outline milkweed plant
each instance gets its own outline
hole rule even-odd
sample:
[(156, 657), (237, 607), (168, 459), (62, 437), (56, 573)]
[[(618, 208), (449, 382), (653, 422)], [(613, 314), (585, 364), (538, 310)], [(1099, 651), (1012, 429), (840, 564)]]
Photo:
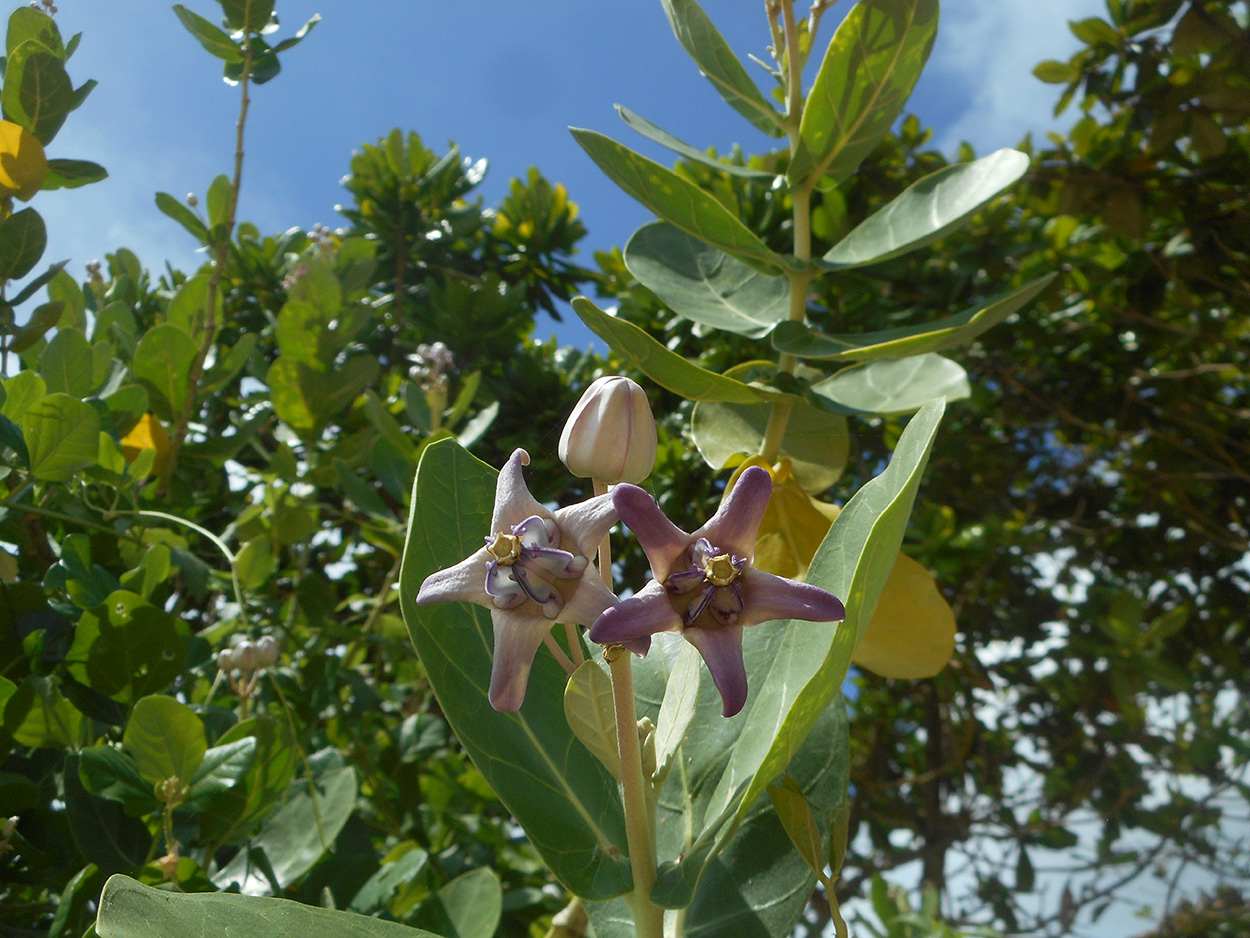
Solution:
[[(659, 505), (646, 486), (657, 452), (656, 428), (644, 388), (624, 376), (603, 377), (590, 386), (563, 428), (558, 454), (574, 476), (591, 479), (594, 494), (582, 503), (551, 508), (530, 494), (522, 474), (530, 455), (519, 448), (498, 474), (449, 440), (429, 445), (418, 468), (401, 580), (406, 623), (442, 707), (466, 749), (574, 900), (561, 919), (601, 937), (788, 935), (818, 882), (829, 897), (838, 934), (847, 934), (835, 893), (848, 827), (847, 718), (841, 691), (852, 663), (898, 679), (932, 676), (946, 664), (954, 648), (954, 618), (928, 573), (898, 551), (945, 402), (970, 393), (965, 371), (942, 352), (970, 341), (1035, 299), (1051, 278), (909, 326), (839, 335), (833, 310), (809, 308), (813, 282), (919, 250), (963, 223), (1020, 177), (1029, 159), (1010, 148), (926, 176), (850, 230), (822, 255), (813, 253), (813, 207), (854, 173), (900, 115), (936, 39), (938, 0), (860, 0), (836, 28), (808, 86), (803, 80), (828, 1), (818, 0), (799, 18), (791, 0), (768, 0), (770, 91), (762, 91), (695, 0), (661, 0), (676, 37), (730, 107), (784, 148), (770, 160), (725, 160), (692, 146), (621, 106), (627, 126), (690, 161), (772, 188), (790, 208), (792, 242), (779, 251), (739, 218), (735, 204), (594, 130), (573, 129), (577, 141), (605, 174), (658, 217), (635, 232), (623, 253), (628, 271), (680, 318), (759, 341), (760, 355), (717, 374), (691, 362), (645, 331), (580, 296), (572, 307), (630, 371), (692, 402), (689, 434), (711, 468), (727, 471), (720, 508), (705, 521), (678, 504)], [(819, 498), (839, 479), (851, 448), (852, 421), (912, 415), (883, 471), (840, 507)], [(651, 567), (647, 582), (614, 582), (611, 537), (635, 537)]]

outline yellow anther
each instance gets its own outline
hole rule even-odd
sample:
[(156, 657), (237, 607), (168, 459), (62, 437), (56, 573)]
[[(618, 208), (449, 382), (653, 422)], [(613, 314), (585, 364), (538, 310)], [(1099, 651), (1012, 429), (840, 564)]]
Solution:
[(495, 535), (495, 539), (487, 548), (488, 552), (492, 554), (500, 564), (510, 565), (520, 558), (522, 548), (520, 538), (516, 535), (500, 532)]
[(704, 564), (705, 579), (717, 587), (723, 587), (731, 584), (739, 577), (739, 571), (733, 563), (731, 554), (726, 553), (714, 556)]

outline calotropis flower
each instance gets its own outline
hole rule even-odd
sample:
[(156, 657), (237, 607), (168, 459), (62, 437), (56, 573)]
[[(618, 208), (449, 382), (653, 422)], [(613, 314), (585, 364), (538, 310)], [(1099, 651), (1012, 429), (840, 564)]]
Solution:
[(775, 619), (833, 621), (845, 618), (843, 602), (825, 590), (757, 570), (751, 566), (756, 535), (773, 487), (768, 471), (758, 466), (746, 469), (714, 517), (691, 535), (673, 525), (646, 491), (626, 483), (616, 487), (611, 495), (621, 519), (634, 533), (648, 557), (654, 579), (636, 595), (607, 610), (591, 628), (590, 639), (603, 644), (626, 643), (664, 631), (678, 631), (703, 655), (722, 698), (725, 717), (739, 713), (747, 697), (747, 681), (742, 648), (743, 627)]
[(460, 563), (426, 577), (417, 595), (418, 604), (466, 600), (492, 609), (494, 645), (489, 701), (496, 710), (515, 711), (521, 707), (535, 653), (556, 620), (588, 626), (618, 601), (588, 559), (618, 518), (609, 495), (603, 495), (551, 512), (535, 500), (525, 485), (521, 469), (530, 462), (526, 450), (516, 449), (498, 476), (490, 535), (485, 537), (485, 545)]

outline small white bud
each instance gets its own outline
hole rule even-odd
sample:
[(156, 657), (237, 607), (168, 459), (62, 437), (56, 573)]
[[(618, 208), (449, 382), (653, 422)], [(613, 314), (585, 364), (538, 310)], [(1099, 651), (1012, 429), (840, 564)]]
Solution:
[(193, 193), (188, 193), (186, 197), (186, 201), (189, 206), (193, 208), (197, 207), (199, 203), (198, 197)]
[(229, 672), (238, 669), (239, 665), (233, 649), (226, 648), (219, 651), (216, 660), (217, 666), (220, 671)]
[(279, 654), (279, 649), (277, 641), (271, 636), (267, 635), (260, 638), (256, 643), (256, 647), (259, 667), (266, 668), (272, 666), (277, 662)]
[(253, 671), (258, 667), (259, 655), (256, 645), (249, 641), (244, 641), (235, 647), (234, 652), (238, 668), (243, 671)]
[(11, 838), (16, 829), (19, 820), (17, 816), (12, 816), (6, 820), (0, 833), (0, 839), (7, 841)]
[(622, 376), (605, 376), (594, 381), (586, 390), (565, 425), (559, 443), (559, 456), (571, 473), (577, 477), (597, 479), (608, 484), (624, 482), (641, 483), (654, 468), (658, 445), (656, 426), (645, 392), (636, 382)]

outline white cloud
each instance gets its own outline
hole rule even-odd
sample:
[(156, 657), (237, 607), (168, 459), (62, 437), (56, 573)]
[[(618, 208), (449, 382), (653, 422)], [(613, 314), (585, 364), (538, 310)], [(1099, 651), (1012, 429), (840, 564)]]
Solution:
[(963, 113), (941, 131), (937, 144), (947, 153), (966, 139), (981, 153), (1016, 142), (1028, 131), (1036, 133), (1068, 125), (1072, 121), (1071, 110), (1058, 120), (1051, 115), (1061, 89), (1041, 82), (1032, 75), (1033, 66), (1046, 59), (1067, 60), (1081, 45), (1068, 29), (1068, 21), (1106, 14), (1101, 0), (1052, 0), (1043, 4), (1028, 0), (961, 0), (943, 5), (943, 18), (930, 66), (942, 83), (952, 82), (965, 89), (967, 104)]

